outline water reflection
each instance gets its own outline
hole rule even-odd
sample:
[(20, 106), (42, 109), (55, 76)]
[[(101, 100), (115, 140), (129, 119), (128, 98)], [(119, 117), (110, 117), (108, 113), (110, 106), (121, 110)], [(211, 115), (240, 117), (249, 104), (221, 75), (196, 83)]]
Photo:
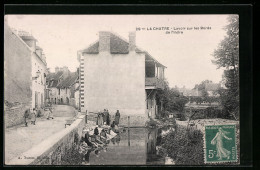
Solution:
[(161, 130), (155, 129), (135, 128), (131, 129), (119, 134), (114, 138), (107, 142), (107, 144), (104, 148), (93, 150), (95, 149), (88, 150), (83, 157), (82, 164), (87, 165), (143, 165), (147, 164), (154, 165), (163, 164), (165, 163), (165, 159), (161, 157), (157, 154), (157, 148), (156, 146), (160, 144), (161, 138)]
[(159, 164), (164, 164), (165, 160), (164, 158), (159, 155), (158, 156), (157, 148), (156, 146), (160, 144), (160, 141), (159, 142), (158, 139), (160, 140), (160, 136), (161, 138), (160, 132), (162, 132), (155, 128), (153, 129), (146, 129), (148, 130), (147, 135), (146, 143), (147, 147), (147, 151), (146, 153), (147, 155), (146, 160), (146, 164), (156, 165)]

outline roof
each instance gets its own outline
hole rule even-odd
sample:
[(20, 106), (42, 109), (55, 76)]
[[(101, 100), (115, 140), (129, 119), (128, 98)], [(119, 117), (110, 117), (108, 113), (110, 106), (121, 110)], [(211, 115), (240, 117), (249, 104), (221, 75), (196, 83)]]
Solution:
[(68, 88), (76, 82), (78, 78), (78, 74), (79, 73), (75, 72), (73, 73), (72, 73), (66, 78), (60, 82), (57, 86), (57, 88)]
[(36, 40), (33, 36), (29, 35), (20, 35), (20, 37), (24, 40)]
[(209, 83), (205, 84), (205, 89), (208, 91), (214, 91), (220, 88), (220, 84), (216, 83)]
[(59, 71), (56, 73), (49, 73), (46, 78), (48, 80), (46, 81), (51, 80), (58, 80), (60, 77), (61, 75), (62, 77), (63, 71)]
[(51, 73), (47, 74), (46, 79), (48, 82), (48, 88), (56, 87), (58, 85), (58, 81), (61, 76), (62, 76), (63, 72), (61, 71), (60, 71), (56, 73)]
[[(118, 35), (115, 34), (110, 32), (110, 53), (113, 54), (125, 54), (129, 53), (129, 42), (123, 38)], [(99, 41), (97, 41), (95, 42), (85, 49), (81, 50), (82, 53), (93, 54), (98, 54), (99, 52)], [(146, 60), (152, 60), (158, 64), (159, 66), (166, 67), (160, 63), (155, 59), (146, 51), (142, 50), (138, 47), (136, 47), (135, 51), (138, 53), (145, 53), (145, 56)]]
[(49, 88), (56, 87), (58, 83), (58, 80), (53, 80), (49, 82), (48, 87)]
[(42, 50), (42, 48), (38, 46), (36, 46), (37, 51), (38, 50)]

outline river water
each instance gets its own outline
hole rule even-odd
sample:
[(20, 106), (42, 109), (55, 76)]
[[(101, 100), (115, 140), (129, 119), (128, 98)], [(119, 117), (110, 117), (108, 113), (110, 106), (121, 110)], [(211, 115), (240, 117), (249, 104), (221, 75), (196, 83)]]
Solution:
[(117, 135), (116, 137), (111, 140), (105, 148), (99, 151), (98, 150), (94, 151), (89, 151), (83, 155), (82, 160), (82, 165), (165, 165), (165, 158), (158, 155), (157, 146), (160, 142), (161, 137), (160, 134), (161, 130), (156, 129), (136, 128), (131, 128)]

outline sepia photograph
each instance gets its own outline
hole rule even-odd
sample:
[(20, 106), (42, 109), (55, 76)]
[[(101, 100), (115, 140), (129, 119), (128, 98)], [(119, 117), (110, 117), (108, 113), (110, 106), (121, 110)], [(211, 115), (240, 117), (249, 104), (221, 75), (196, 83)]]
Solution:
[(239, 15), (234, 14), (144, 15), (13, 15), (4, 15), (4, 165), (61, 165), (86, 166), (97, 165), (102, 166), (111, 165), (159, 165), (163, 166), (194, 165), (240, 165), (240, 110), (239, 57)]

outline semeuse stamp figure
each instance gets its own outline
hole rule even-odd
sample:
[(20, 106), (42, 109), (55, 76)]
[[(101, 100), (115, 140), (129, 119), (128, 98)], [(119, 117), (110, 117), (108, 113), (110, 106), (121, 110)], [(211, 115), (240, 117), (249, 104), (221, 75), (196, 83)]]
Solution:
[(205, 163), (230, 162), (234, 162), (237, 161), (237, 157), (236, 136), (236, 125), (206, 125), (205, 128), (205, 136), (204, 140), (205, 146)]

